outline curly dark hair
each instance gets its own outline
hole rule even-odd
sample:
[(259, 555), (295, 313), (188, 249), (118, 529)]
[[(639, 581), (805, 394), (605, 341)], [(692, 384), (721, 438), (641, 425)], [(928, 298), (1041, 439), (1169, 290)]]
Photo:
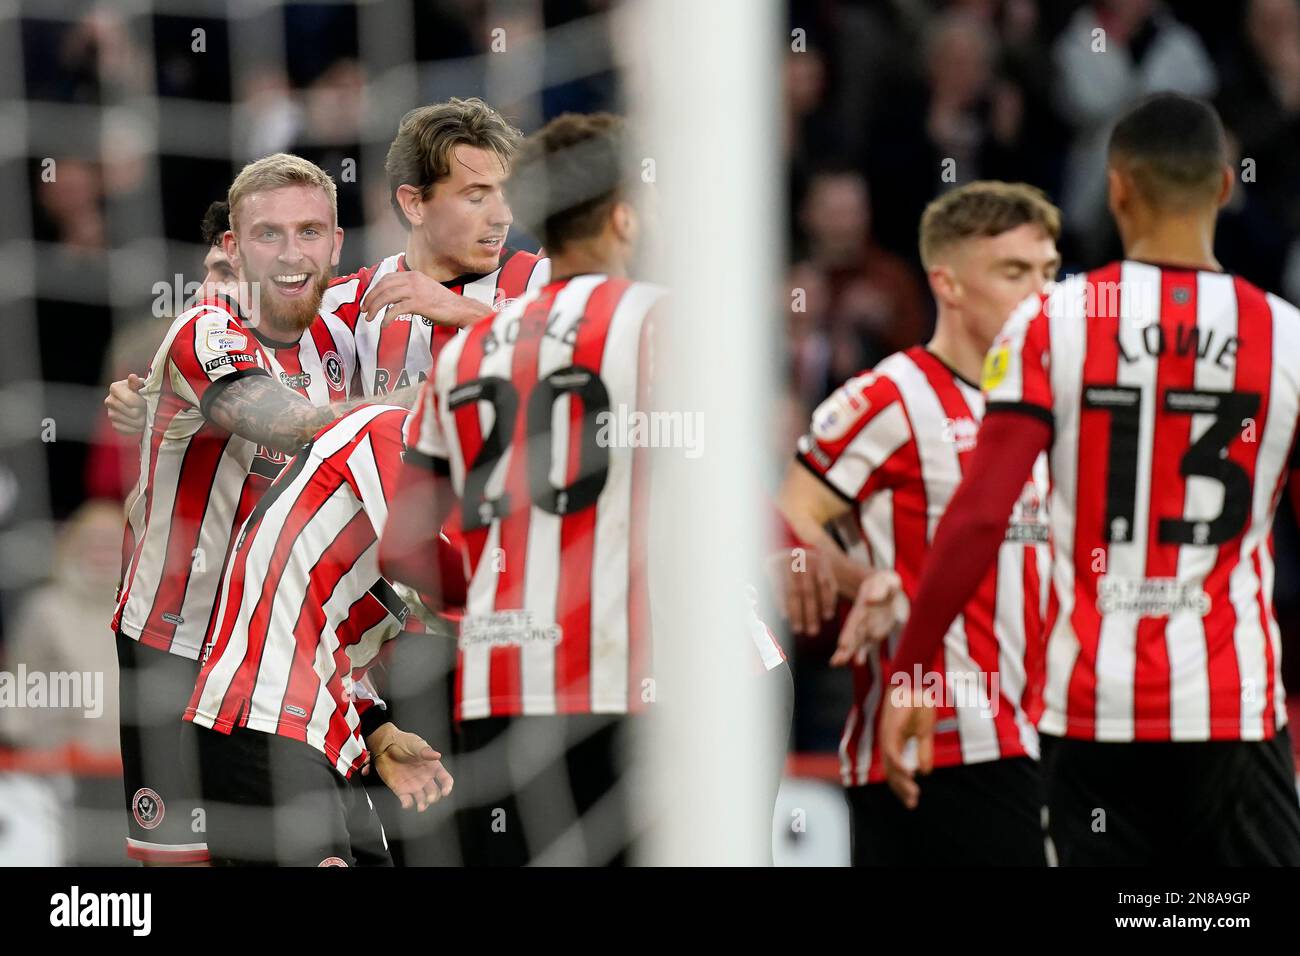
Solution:
[(206, 246), (212, 246), (221, 244), (225, 232), (230, 229), (229, 206), (225, 200), (218, 200), (211, 203), (207, 209), (202, 219), (201, 232), (203, 241)]

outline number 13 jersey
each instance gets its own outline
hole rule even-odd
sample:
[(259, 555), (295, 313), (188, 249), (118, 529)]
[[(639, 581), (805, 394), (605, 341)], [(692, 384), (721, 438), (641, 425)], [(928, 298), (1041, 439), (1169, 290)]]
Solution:
[(1232, 275), (1127, 261), (1064, 281), (1047, 298), (1030, 300), (1009, 321), (986, 358), (984, 381), (988, 416), (1008, 407), (1043, 416), (1054, 428), (1050, 459), (1054, 605), (1046, 652), (1045, 710), (1038, 728), (1048, 734), (1105, 741), (1257, 740), (1270, 738), (1286, 721), (1280, 666), (1280, 638), (1272, 603), (1274, 569), (1271, 524), (1291, 461), (1300, 399), (1300, 315), (1294, 307)]
[(460, 720), (522, 714), (627, 713), (643, 709), (642, 685), (651, 664), (647, 580), (648, 447), (634, 440), (637, 430), (619, 426), (648, 408), (652, 309), (664, 292), (657, 286), (599, 275), (582, 275), (548, 284), (446, 344), (408, 422), (407, 447), (448, 472), (458, 500), (448, 524), (465, 540), (469, 587), (460, 638), (455, 702)]

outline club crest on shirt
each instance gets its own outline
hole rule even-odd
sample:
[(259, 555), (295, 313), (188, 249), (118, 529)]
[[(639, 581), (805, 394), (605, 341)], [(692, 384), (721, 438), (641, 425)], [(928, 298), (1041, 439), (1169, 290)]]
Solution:
[(341, 358), (335, 351), (331, 350), (326, 352), (322, 358), (322, 364), (327, 381), (331, 388), (338, 390), (343, 388), (344, 370)]
[(207, 330), (206, 337), (207, 346), (211, 351), (226, 352), (241, 352), (246, 350), (248, 345), (248, 339), (243, 333), (227, 328)]
[(1020, 497), (1014, 506), (1005, 537), (1007, 541), (1023, 543), (1046, 543), (1049, 539), (1049, 529), (1046, 510), (1039, 487), (1031, 480), (1026, 482)]
[(139, 788), (132, 798), (132, 810), (135, 820), (143, 829), (150, 830), (154, 829), (162, 823), (165, 815), (165, 806), (164, 802), (158, 793), (150, 788)]

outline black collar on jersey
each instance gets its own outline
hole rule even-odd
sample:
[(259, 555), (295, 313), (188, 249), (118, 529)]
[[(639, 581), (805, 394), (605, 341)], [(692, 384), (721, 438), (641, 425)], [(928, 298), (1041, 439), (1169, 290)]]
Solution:
[[(488, 273), (463, 274), (441, 283), (445, 288), (452, 288), (456, 286), (465, 286), (492, 273)], [(491, 272), (499, 271), (518, 250), (503, 247), (502, 253), (499, 259), (497, 268)], [(403, 256), (401, 266), (404, 271), (410, 271), (406, 263), (405, 256)]]
[(281, 342), (273, 339), (261, 333), (258, 328), (250, 324), (250, 317), (244, 313), (239, 303), (234, 297), (222, 292), (215, 292), (213, 297), (224, 301), (228, 305), (229, 309), (246, 329), (251, 332), (258, 341), (265, 346), (276, 350), (293, 348), (299, 344), (297, 340), (290, 342)]
[(1227, 274), (1222, 268), (1216, 269), (1211, 269), (1179, 264), (1174, 264), (1142, 259), (1126, 259), (1126, 261), (1147, 265), (1165, 270), (1178, 271), (1205, 272), (1213, 274)]
[(938, 355), (927, 347), (923, 346), (923, 350), (936, 361), (949, 371), (949, 373), (959, 380), (977, 391), (982, 389), (980, 385), (968, 379), (951, 366)]
[(295, 347), (299, 344), (299, 340), (290, 341), (286, 342), (273, 339), (265, 335), (256, 326), (249, 329), (263, 346), (276, 350), (291, 349)]

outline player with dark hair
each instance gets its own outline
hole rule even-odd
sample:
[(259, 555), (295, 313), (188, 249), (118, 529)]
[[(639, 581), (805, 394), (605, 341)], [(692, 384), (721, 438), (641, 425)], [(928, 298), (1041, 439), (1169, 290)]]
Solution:
[[(193, 301), (198, 302), (216, 293), (235, 294), (238, 278), (237, 270), (224, 249), (224, 235), (229, 229), (229, 205), (224, 199), (211, 202), (200, 224), (200, 237), (207, 248), (202, 262), (205, 272)], [(145, 411), (145, 401), (136, 394), (144, 386), (144, 379), (132, 371), (126, 379), (114, 383), (104, 401), (112, 425), (120, 434), (135, 435), (142, 431)]]
[[(1039, 722), (1051, 833), (1062, 864), (1300, 864), (1300, 816), (1280, 668), (1280, 639), (1273, 607), (1272, 522), (1284, 487), (1300, 499), (1293, 449), (1300, 404), (1300, 311), (1221, 269), (1213, 251), (1216, 216), (1234, 187), (1222, 125), (1211, 106), (1183, 95), (1159, 94), (1136, 105), (1114, 126), (1109, 149), (1109, 205), (1124, 245), (1126, 259), (1071, 278), (1016, 310), (987, 356), (982, 379), (988, 406), (971, 467), (939, 526), (892, 670), (897, 676), (930, 659), (953, 618), (975, 591), (1003, 537), (1006, 520), (1036, 457), (1049, 450), (1054, 594), (1048, 625), (1044, 711)], [(923, 754), (934, 731), (935, 712), (913, 694), (891, 694), (882, 723), (883, 751), (891, 786), (912, 803), (929, 786), (903, 757), (904, 741), (916, 736)]]
[(336, 222), (335, 184), (323, 170), (296, 156), (277, 154), (246, 165), (230, 188), (231, 229), (222, 232), (224, 253), (238, 271), (238, 289), (209, 295), (173, 320), (154, 356), (138, 397), (145, 404), (139, 478), (126, 503), (122, 574), (114, 617), (121, 679), (123, 764), (129, 827), (128, 856), (149, 863), (196, 863), (208, 858), (192, 780), (183, 773), (180, 757), (186, 737), (180, 717), (193, 684), (226, 557), (238, 527), (291, 454), (323, 426), (346, 411), (353, 356), (351, 335), (339, 322), (318, 315), (320, 297), (338, 260), (343, 235)]
[[(436, 539), (445, 517), (465, 542), (469, 572), (467, 607), (460, 629), (455, 703), (465, 749), (458, 767), (466, 800), (461, 837), (466, 862), (508, 865), (537, 861), (597, 864), (624, 861), (635, 830), (621, 773), (626, 736), (647, 704), (640, 689), (649, 663), (650, 633), (646, 571), (647, 449), (597, 442), (599, 416), (615, 407), (642, 408), (646, 404), (648, 336), (661, 289), (626, 278), (641, 233), (640, 181), (626, 152), (623, 122), (610, 114), (560, 116), (530, 138), (515, 161), (511, 196), (529, 200), (529, 216), (552, 254), (554, 280), (445, 346), (412, 414), (402, 481), (381, 541), (381, 568), (386, 576), (435, 593)], [(534, 767), (505, 757), (507, 732), (536, 758)], [(561, 839), (574, 820), (582, 840)], [(586, 813), (600, 802), (599, 825)]]
[(224, 246), (224, 235), (230, 228), (229, 205), (225, 200), (218, 200), (211, 203), (205, 212), (201, 226), (201, 236), (208, 249), (203, 262), (206, 273), (201, 285), (200, 298), (206, 291), (214, 291), (217, 286), (234, 285), (238, 280), (237, 271), (226, 252)]

